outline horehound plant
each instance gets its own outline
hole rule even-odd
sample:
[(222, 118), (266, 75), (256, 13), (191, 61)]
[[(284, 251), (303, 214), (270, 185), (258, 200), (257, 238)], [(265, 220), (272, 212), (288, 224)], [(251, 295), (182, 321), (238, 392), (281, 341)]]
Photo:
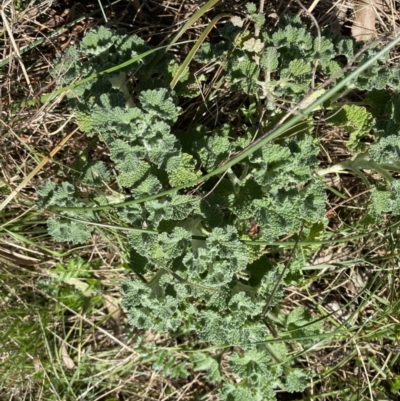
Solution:
[[(217, 63), (223, 71), (206, 101), (212, 103), (224, 91), (241, 97), (240, 128), (229, 124), (229, 119), (211, 124), (194, 121), (192, 125), (178, 129), (184, 105), (200, 96), (198, 83), (208, 79), (204, 75), (196, 76), (186, 67), (172, 91), (170, 85), (180, 67), (170, 54), (158, 55), (136, 36), (102, 27), (90, 31), (78, 46), (73, 46), (57, 59), (54, 74), (61, 74), (67, 85), (84, 76), (98, 76), (77, 86), (68, 95), (69, 105), (81, 130), (92, 139), (91, 148), (101, 143), (108, 156), (100, 160), (91, 160), (86, 152), (79, 153), (61, 183), (49, 182), (39, 188), (37, 206), (55, 213), (48, 221), (48, 230), (55, 240), (78, 244), (87, 242), (95, 230), (100, 227), (127, 231), (127, 264), (134, 275), (122, 283), (122, 302), (132, 326), (195, 341), (196, 347), (182, 349), (192, 369), (206, 371), (209, 380), (218, 384), (220, 400), (275, 400), (277, 390), (303, 392), (314, 372), (295, 364), (296, 356), (312, 348), (321, 335), (323, 321), (300, 306), (287, 313), (279, 308), (285, 286), (301, 282), (303, 265), (324, 235), (328, 220), (325, 214), (328, 188), (320, 177), (334, 171), (354, 171), (372, 190), (367, 213), (375, 220), (383, 213), (399, 214), (399, 183), (390, 173), (398, 170), (400, 149), (398, 112), (400, 75), (398, 68), (388, 68), (380, 50), (373, 44), (361, 45), (351, 39), (331, 36), (326, 32), (313, 36), (299, 18), (283, 17), (274, 31), (261, 31), (257, 37), (243, 27), (243, 21), (236, 17), (222, 27), (220, 43), (202, 45), (195, 57), (196, 64)], [(355, 157), (338, 165), (322, 169), (318, 157), (320, 150), (310, 113), (328, 112), (328, 123), (342, 127), (350, 133), (348, 145)], [(268, 253), (269, 246), (290, 235), (295, 242), (282, 242), (278, 251), (294, 245), (287, 262), (283, 263)], [(369, 93), (361, 104), (343, 104), (339, 101), (354, 91)], [(109, 75), (100, 72), (124, 63), (144, 52), (148, 56)], [(265, 20), (250, 3), (247, 17), (261, 29)], [(385, 106), (378, 109), (377, 104), (384, 95)], [(366, 171), (375, 170), (380, 176), (367, 175)], [(373, 143), (364, 139), (373, 133)]]

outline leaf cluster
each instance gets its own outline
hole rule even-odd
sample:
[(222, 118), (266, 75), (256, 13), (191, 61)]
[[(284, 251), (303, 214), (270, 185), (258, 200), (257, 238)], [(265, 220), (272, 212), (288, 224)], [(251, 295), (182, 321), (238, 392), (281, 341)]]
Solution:
[[(302, 22), (300, 17), (285, 16), (280, 19), (276, 30), (261, 32), (261, 38), (254, 38), (249, 31), (243, 32), (239, 27), (244, 23), (236, 18), (220, 32), (227, 40), (214, 47), (204, 44), (195, 61), (208, 63), (212, 61), (219, 63), (225, 71), (224, 81), (234, 90), (239, 90), (262, 99), (269, 110), (277, 112), (280, 108), (289, 109), (295, 105), (307, 95), (318, 90), (318, 85), (328, 81), (333, 85), (348, 76), (354, 68), (363, 64), (378, 51), (377, 44), (371, 44), (359, 55), (363, 44), (352, 39), (335, 36), (326, 31), (319, 35)], [(336, 99), (353, 90), (365, 91), (380, 90), (389, 87), (396, 90), (400, 89), (400, 69), (395, 66), (387, 67), (386, 60), (382, 59), (361, 74), (342, 92), (336, 96)], [(250, 19), (257, 23), (263, 24), (262, 17), (257, 15), (255, 5), (250, 3), (248, 7)], [(344, 70), (348, 63), (352, 64), (352, 69)]]

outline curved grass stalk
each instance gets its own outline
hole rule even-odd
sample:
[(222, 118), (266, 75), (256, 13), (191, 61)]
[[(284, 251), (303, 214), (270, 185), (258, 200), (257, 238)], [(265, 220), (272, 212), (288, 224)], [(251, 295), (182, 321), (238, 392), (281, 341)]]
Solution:
[(179, 68), (172, 80), (170, 84), (171, 90), (173, 90), (175, 86), (181, 77), (184, 71), (189, 64), (209, 33), (219, 20), (224, 17), (230, 14), (221, 14), (215, 17), (214, 17), (200, 36), (187, 56), (184, 61)]

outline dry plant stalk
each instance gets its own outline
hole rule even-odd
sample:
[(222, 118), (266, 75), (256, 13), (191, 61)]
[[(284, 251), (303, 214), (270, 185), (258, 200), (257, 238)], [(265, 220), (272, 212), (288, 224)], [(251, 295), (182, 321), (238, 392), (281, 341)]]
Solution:
[(375, 35), (376, 31), (375, 27), (376, 9), (378, 5), (378, 0), (358, 0), (355, 5), (355, 19), (353, 23), (352, 30), (352, 36), (358, 41), (366, 41), (372, 39)]

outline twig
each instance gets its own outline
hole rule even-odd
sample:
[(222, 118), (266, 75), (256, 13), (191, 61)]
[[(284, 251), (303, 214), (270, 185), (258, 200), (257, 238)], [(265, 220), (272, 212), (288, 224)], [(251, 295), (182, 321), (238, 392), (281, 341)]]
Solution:
[(30, 93), (33, 95), (33, 89), (31, 85), (29, 77), (26, 70), (23, 62), (19, 53), (18, 47), (14, 39), (11, 29), (4, 11), (5, 6), (1, 7), (0, 8), (0, 14), (3, 20), (4, 25), (7, 31), (15, 53), (15, 56), (19, 62), (24, 75), (27, 82)]

